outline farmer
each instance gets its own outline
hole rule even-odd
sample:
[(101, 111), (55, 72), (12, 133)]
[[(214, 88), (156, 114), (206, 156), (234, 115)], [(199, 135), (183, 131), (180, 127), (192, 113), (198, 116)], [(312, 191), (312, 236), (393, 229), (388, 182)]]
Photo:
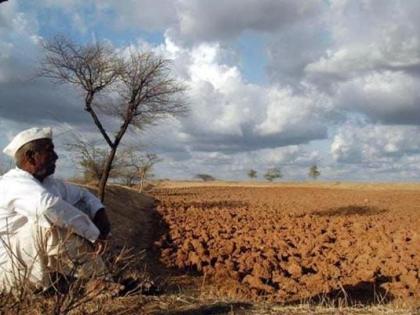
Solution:
[(16, 135), (2, 152), (15, 159), (16, 167), (0, 177), (0, 291), (6, 291), (28, 282), (39, 288), (48, 288), (51, 284), (51, 274), (56, 273), (84, 278), (105, 275), (107, 271), (101, 256), (107, 238), (110, 232), (110, 224), (103, 205), (96, 197), (86, 190), (53, 178), (58, 156), (54, 150), (51, 128), (31, 128)]

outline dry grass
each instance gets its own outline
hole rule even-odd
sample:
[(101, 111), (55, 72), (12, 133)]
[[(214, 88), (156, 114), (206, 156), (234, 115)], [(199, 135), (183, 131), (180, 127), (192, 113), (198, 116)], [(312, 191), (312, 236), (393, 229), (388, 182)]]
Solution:
[[(14, 285), (10, 292), (5, 290), (0, 294), (0, 314), (103, 314), (116, 314), (142, 306), (142, 300), (138, 299), (129, 307), (118, 299), (123, 299), (142, 290), (142, 285), (148, 280), (147, 276), (138, 271), (134, 273), (128, 270), (135, 260), (139, 260), (139, 255), (134, 256), (130, 250), (123, 248), (118, 251), (108, 251), (102, 257), (108, 267), (107, 276), (95, 272), (81, 278), (77, 276), (84, 264), (77, 260), (69, 262), (72, 266), (70, 271), (66, 268), (61, 271), (60, 267), (68, 264), (69, 256), (60, 251), (57, 261), (64, 262), (58, 265), (58, 269), (52, 269), (49, 275), (51, 285), (47, 288), (36, 288), (29, 280), (31, 266), (18, 265), (18, 261), (13, 271)], [(15, 260), (13, 254), (9, 254), (12, 260)], [(23, 272), (15, 271), (24, 268)], [(97, 256), (91, 258), (96, 260)]]
[[(179, 294), (165, 295), (157, 297), (144, 297), (141, 309), (141, 314), (168, 315), (211, 314), (242, 315), (272, 315), (277, 314), (302, 315), (306, 314), (319, 315), (342, 315), (353, 314), (357, 315), (380, 314), (386, 315), (390, 314), (399, 315), (412, 315), (419, 314), (420, 310), (419, 308), (395, 304), (386, 304), (363, 306), (337, 306), (326, 302), (323, 304), (315, 304), (304, 302), (293, 305), (286, 305), (267, 303), (251, 303), (245, 300), (239, 300), (223, 298), (198, 297), (187, 294), (177, 293)], [(137, 314), (135, 313), (126, 313), (129, 314)]]

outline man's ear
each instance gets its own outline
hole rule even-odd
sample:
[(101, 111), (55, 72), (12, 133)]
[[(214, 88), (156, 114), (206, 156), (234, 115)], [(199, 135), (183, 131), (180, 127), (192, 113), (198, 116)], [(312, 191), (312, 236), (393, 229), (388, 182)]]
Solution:
[(34, 155), (35, 157), (35, 151), (31, 150), (29, 150), (25, 152), (25, 158), (28, 162), (29, 163), (33, 165), (35, 164), (35, 160)]

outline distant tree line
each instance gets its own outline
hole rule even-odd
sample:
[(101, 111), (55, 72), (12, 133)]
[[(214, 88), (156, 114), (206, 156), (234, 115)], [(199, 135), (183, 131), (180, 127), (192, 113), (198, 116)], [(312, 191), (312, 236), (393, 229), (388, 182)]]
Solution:
[[(274, 168), (270, 168), (262, 175), (266, 180), (271, 182), (277, 179), (279, 179), (283, 177), (283, 175), (280, 168), (278, 167), (272, 167)], [(321, 173), (318, 168), (319, 167), (315, 164), (314, 164), (309, 167), (308, 174), (309, 177), (315, 180), (321, 175)], [(249, 169), (247, 172), (247, 176), (252, 180), (258, 178), (258, 172), (254, 169)]]
[[(261, 176), (267, 181), (272, 182), (283, 177), (283, 173), (279, 167), (273, 167), (268, 169), (267, 169), (265, 173)], [(309, 167), (308, 174), (308, 176), (313, 179), (316, 180), (321, 174), (317, 165), (315, 164), (314, 164)], [(214, 181), (216, 179), (211, 175), (202, 173), (194, 175), (194, 178), (199, 179), (206, 182), (210, 181)], [(246, 175), (252, 180), (254, 180), (258, 178), (258, 172), (254, 169), (248, 169)]]

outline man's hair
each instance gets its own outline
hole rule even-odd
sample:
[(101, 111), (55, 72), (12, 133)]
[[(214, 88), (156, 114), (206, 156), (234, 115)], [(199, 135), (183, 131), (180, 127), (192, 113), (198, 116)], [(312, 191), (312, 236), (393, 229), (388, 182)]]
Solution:
[(25, 144), (21, 147), (18, 150), (15, 154), (15, 158), (16, 166), (20, 168), (22, 167), (23, 163), (26, 159), (26, 156), (28, 152), (40, 152), (45, 144), (45, 140), (47, 139), (38, 139), (29, 142)]

